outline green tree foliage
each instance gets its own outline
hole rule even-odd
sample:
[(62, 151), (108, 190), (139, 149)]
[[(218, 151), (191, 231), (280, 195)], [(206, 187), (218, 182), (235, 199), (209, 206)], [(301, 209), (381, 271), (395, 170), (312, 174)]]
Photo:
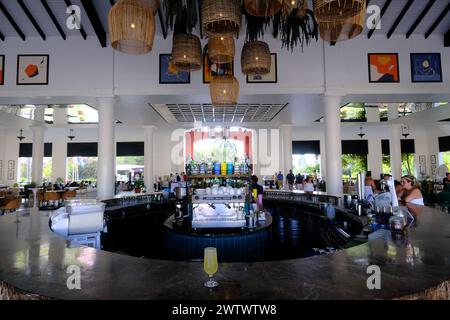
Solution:
[(350, 177), (353, 178), (357, 178), (357, 175), (362, 172), (366, 172), (367, 170), (367, 155), (345, 154), (343, 156), (342, 154), (342, 159), (343, 179), (347, 181)]

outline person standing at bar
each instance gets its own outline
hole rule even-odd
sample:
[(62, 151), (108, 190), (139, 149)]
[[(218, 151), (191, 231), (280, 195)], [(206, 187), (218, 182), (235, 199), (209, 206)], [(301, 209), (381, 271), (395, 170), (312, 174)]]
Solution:
[(289, 188), (289, 190), (293, 190), (294, 183), (295, 181), (295, 177), (292, 171), (293, 170), (289, 170), (289, 172), (286, 177)]
[(296, 175), (295, 179), (296, 189), (299, 190), (303, 190), (303, 177), (300, 173), (300, 172)]
[(277, 176), (277, 181), (278, 189), (282, 189), (283, 185), (283, 175), (280, 170)]
[(251, 201), (257, 204), (258, 211), (259, 209), (260, 211), (263, 207), (262, 199), (263, 195), (263, 190), (264, 190), (263, 186), (259, 185), (258, 182), (258, 177), (255, 175), (254, 174), (251, 178), (252, 183), (251, 186), (251, 190), (253, 198), (253, 201)]

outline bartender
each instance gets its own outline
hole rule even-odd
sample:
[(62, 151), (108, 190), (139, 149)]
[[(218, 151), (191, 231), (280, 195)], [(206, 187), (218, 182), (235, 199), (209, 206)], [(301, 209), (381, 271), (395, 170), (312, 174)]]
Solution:
[(258, 177), (255, 175), (254, 174), (251, 178), (252, 183), (251, 185), (251, 189), (253, 197), (253, 201), (251, 201), (257, 204), (257, 207), (260, 211), (263, 207), (262, 199), (263, 195), (263, 188), (262, 186), (258, 184)]

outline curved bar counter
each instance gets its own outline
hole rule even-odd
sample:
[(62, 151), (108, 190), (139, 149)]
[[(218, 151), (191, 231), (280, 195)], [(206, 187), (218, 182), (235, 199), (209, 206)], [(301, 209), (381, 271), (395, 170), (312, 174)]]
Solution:
[[(215, 275), (221, 286), (211, 290), (202, 286), (207, 276), (203, 270), (203, 263), (195, 261), (186, 262), (139, 258), (86, 247), (69, 248), (67, 241), (49, 230), (48, 213), (35, 211), (18, 217), (10, 215), (0, 217), (0, 295), (28, 298), (81, 299), (308, 299), (383, 299), (429, 297), (439, 297), (440, 291), (448, 293), (448, 281), (450, 277), (450, 215), (432, 208), (409, 206), (410, 211), (415, 215), (415, 221), (404, 238), (393, 238), (390, 231), (379, 230), (369, 235), (369, 242), (330, 254), (296, 259), (251, 263), (219, 263), (219, 272)], [(149, 218), (164, 222), (171, 213), (167, 209), (172, 203), (127, 205), (135, 209), (128, 211), (123, 204), (111, 204), (107, 205), (105, 213), (108, 219), (123, 219), (132, 221), (133, 213), (148, 212)], [(367, 285), (367, 268), (372, 264), (381, 268), (381, 290), (368, 290)], [(69, 290), (66, 285), (69, 275), (66, 270), (71, 264), (81, 268), (81, 290)], [(287, 206), (295, 206), (295, 200), (271, 200)], [(153, 210), (160, 213), (152, 217)]]

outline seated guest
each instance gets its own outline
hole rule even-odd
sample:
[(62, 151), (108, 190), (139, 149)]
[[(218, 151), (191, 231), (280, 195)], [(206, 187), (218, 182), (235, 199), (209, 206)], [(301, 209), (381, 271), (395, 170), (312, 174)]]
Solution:
[(404, 190), (402, 184), (397, 180), (395, 180), (394, 183), (396, 193), (398, 198), (400, 198), (400, 196), (403, 192)]
[(401, 182), (403, 189), (403, 190), (400, 194), (399, 198), (403, 201), (407, 203), (418, 205), (424, 205), (423, 197), (420, 189), (420, 185), (415, 177), (410, 175), (407, 175), (402, 177)]
[(303, 182), (303, 190), (306, 192), (314, 192), (314, 187), (313, 180), (311, 176), (307, 176), (305, 180)]
[(446, 174), (446, 178), (443, 179), (443, 191), (446, 192), (450, 192), (450, 172), (447, 172)]
[(376, 189), (375, 181), (374, 180), (371, 176), (371, 171), (367, 171), (365, 179), (364, 195), (365, 199), (369, 199), (367, 198), (374, 195), (373, 194)]

